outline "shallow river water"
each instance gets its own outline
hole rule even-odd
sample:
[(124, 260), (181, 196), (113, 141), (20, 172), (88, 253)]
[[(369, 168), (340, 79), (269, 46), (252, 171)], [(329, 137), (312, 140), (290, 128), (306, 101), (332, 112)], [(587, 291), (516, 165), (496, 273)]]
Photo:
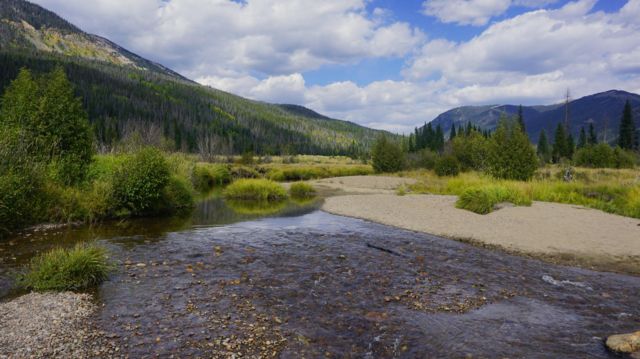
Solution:
[(95, 239), (108, 248), (119, 269), (95, 293), (101, 307), (94, 317), (95, 325), (120, 346), (120, 353), (133, 357), (230, 357), (234, 355), (291, 358), (341, 357), (378, 358), (470, 357), (475, 358), (599, 358), (616, 357), (605, 349), (603, 342), (608, 334), (635, 331), (640, 327), (640, 278), (559, 266), (479, 248), (432, 236), (319, 212), (319, 201), (302, 205), (286, 204), (272, 210), (231, 206), (217, 197), (202, 203), (191, 217), (118, 223), (95, 228), (80, 228), (44, 234), (32, 234), (0, 243), (0, 295), (8, 298), (18, 293), (10, 291), (12, 274), (35, 253), (54, 245), (70, 245), (77, 241)]

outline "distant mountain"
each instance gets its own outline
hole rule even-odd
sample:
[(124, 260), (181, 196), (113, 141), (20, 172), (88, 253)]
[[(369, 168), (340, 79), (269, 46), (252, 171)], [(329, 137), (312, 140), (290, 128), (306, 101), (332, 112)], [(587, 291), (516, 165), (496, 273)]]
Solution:
[(198, 84), (159, 64), (141, 57), (104, 38), (84, 32), (52, 12), (23, 0), (0, 0), (0, 92), (16, 76), (20, 68), (25, 67), (37, 74), (47, 72), (56, 66), (63, 66), (83, 101), (95, 129), (101, 147), (106, 149), (135, 133), (141, 134), (144, 141), (191, 152), (207, 150), (219, 153), (241, 153), (247, 151), (270, 153), (350, 154), (366, 151), (380, 132), (350, 122), (331, 119), (304, 107), (295, 105), (278, 105), (250, 100)]
[[(618, 90), (612, 90), (574, 100), (569, 103), (569, 121), (572, 133), (577, 136), (581, 127), (588, 128), (589, 124), (593, 123), (601, 141), (605, 138), (610, 142), (616, 139), (623, 108), (625, 103), (629, 99), (634, 113), (634, 117), (640, 129), (640, 95)], [(447, 134), (450, 130), (453, 123), (457, 126), (465, 125), (469, 122), (484, 129), (492, 130), (496, 128), (498, 121), (502, 115), (511, 116), (517, 115), (519, 106), (515, 105), (493, 105), (489, 106), (469, 106), (452, 109), (438, 116), (432, 122), (433, 126), (440, 125)], [(542, 129), (546, 130), (548, 135), (552, 135), (558, 123), (565, 120), (566, 109), (564, 103), (544, 106), (523, 106), (523, 114), (528, 135), (533, 141), (537, 141), (539, 134)]]

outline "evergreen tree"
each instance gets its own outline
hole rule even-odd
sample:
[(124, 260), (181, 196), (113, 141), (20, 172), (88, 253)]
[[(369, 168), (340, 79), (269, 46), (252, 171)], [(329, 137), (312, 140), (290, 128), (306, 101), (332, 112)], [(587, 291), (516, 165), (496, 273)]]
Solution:
[(522, 131), (526, 133), (526, 128), (523, 113), (523, 109), (522, 105), (520, 105), (518, 111), (518, 115), (517, 119)]
[(567, 153), (569, 152), (567, 148), (567, 140), (568, 140), (564, 125), (560, 122), (557, 127), (555, 132), (554, 141), (552, 149), (552, 154), (553, 160), (556, 164), (563, 158), (567, 158)]
[(537, 148), (537, 153), (544, 164), (549, 163), (551, 159), (551, 150), (547, 137), (546, 132), (543, 128), (540, 133)]
[(565, 157), (568, 159), (572, 159), (575, 151), (575, 142), (572, 134), (570, 132), (567, 137), (566, 150)]
[(579, 150), (580, 149), (585, 147), (588, 145), (588, 141), (585, 129), (582, 127), (580, 132), (578, 144), (577, 146)]
[(375, 171), (379, 173), (383, 172), (387, 173), (400, 171), (404, 166), (405, 155), (400, 146), (388, 140), (385, 135), (380, 135), (373, 147), (372, 152), (372, 163)]
[(456, 129), (455, 124), (452, 124), (450, 132), (449, 140), (451, 141), (455, 138), (457, 134), (456, 133)]
[(588, 144), (593, 145), (597, 144), (598, 142), (597, 134), (594, 127), (593, 123), (590, 123), (589, 128), (589, 133)]
[(637, 137), (636, 129), (632, 114), (632, 110), (630, 102), (627, 100), (625, 104), (621, 121), (620, 125), (619, 136), (619, 146), (623, 149), (631, 150), (636, 149), (638, 144)]
[(523, 133), (520, 126), (517, 121), (509, 120), (502, 120), (489, 142), (489, 171), (493, 176), (497, 178), (519, 180), (527, 180), (532, 177), (538, 165), (538, 161), (536, 152), (531, 144), (527, 135)]
[(3, 98), (2, 123), (15, 128), (21, 135), (21, 148), (26, 149), (31, 161), (46, 164), (51, 176), (66, 184), (71, 184), (82, 180), (93, 155), (93, 133), (88, 121), (88, 115), (84, 110), (80, 99), (75, 96), (73, 87), (67, 78), (63, 69), (59, 67), (36, 82), (27, 70), (23, 70), (8, 89)]
[(440, 124), (438, 124), (435, 131), (433, 141), (433, 146), (432, 150), (436, 152), (442, 152), (444, 148), (444, 133)]

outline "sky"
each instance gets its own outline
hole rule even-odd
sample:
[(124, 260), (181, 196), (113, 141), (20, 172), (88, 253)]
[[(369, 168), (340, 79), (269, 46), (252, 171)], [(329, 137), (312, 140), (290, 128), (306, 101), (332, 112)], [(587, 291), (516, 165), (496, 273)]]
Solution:
[(407, 133), (445, 111), (457, 106), (498, 104), (548, 104), (560, 102), (568, 88), (574, 98), (612, 89), (640, 93), (640, 0), (262, 0), (30, 0), (55, 12), (84, 30), (107, 38), (144, 57), (162, 64), (200, 83), (256, 100), (304, 105), (325, 115), (399, 133)]

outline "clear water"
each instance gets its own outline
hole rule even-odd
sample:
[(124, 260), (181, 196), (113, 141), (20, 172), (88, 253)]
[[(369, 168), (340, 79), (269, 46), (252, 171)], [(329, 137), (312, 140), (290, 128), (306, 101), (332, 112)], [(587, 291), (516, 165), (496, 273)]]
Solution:
[(319, 201), (300, 205), (289, 203), (275, 209), (231, 207), (218, 197), (202, 203), (192, 216), (184, 218), (146, 220), (26, 236), (0, 243), (0, 286), (4, 295), (10, 294), (10, 273), (39, 251), (56, 244), (70, 245), (77, 241), (95, 239), (109, 248), (119, 270), (95, 293), (102, 306), (94, 319), (97, 327), (120, 344), (123, 352), (131, 357), (150, 356), (208, 357), (227, 356), (236, 351), (248, 356), (295, 358), (312, 357), (414, 358), (418, 357), (529, 358), (614, 358), (602, 344), (608, 334), (638, 330), (640, 326), (640, 278), (551, 265), (539, 261), (503, 254), (432, 236), (318, 212)]

